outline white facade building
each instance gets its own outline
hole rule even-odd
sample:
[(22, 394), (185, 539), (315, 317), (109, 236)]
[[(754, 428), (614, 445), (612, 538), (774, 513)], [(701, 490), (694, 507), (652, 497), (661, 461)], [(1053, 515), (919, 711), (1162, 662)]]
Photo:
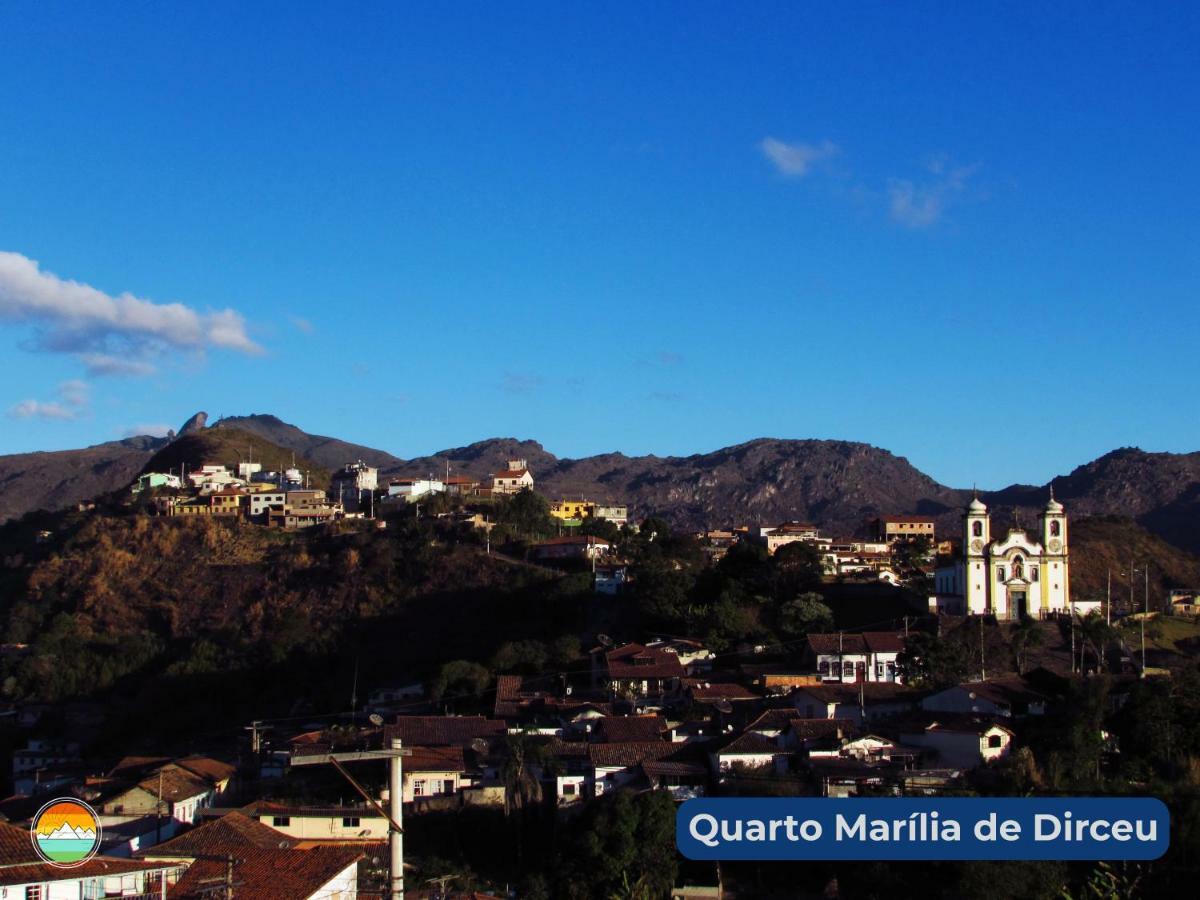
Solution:
[(964, 520), (963, 553), (954, 563), (937, 569), (935, 605), (939, 611), (956, 614), (993, 615), (1002, 620), (1013, 620), (1025, 615), (1037, 618), (1070, 611), (1069, 564), (1067, 518), (1063, 506), (1052, 496), (1038, 519), (1038, 529), (1033, 538), (1022, 528), (1011, 528), (1001, 540), (992, 540), (990, 515), (985, 505), (976, 496), (969, 505)]

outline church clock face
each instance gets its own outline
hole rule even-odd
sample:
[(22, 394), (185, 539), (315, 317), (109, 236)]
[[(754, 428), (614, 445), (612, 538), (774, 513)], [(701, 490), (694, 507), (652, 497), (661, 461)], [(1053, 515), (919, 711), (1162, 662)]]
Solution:
[(1060, 540), (1056, 539), (1051, 539), (1048, 543), (1048, 548), (1051, 553), (1056, 553), (1060, 552), (1062, 545)]
[(978, 553), (982, 551), (983, 545), (982, 541), (978, 538), (971, 541), (970, 548), (973, 552)]

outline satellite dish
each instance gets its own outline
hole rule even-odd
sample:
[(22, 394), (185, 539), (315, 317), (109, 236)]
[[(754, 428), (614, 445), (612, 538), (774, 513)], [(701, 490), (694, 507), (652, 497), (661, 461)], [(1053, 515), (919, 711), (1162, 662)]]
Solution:
[(376, 713), (372, 713), (369, 717), (369, 721), (374, 725), (378, 727), (384, 725), (384, 720), (382, 716)]

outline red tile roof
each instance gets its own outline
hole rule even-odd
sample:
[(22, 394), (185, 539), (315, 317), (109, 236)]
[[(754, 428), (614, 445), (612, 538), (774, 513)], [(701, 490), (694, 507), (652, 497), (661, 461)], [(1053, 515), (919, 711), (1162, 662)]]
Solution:
[(175, 867), (146, 862), (102, 856), (98, 856), (79, 866), (67, 869), (43, 862), (34, 850), (29, 829), (0, 822), (0, 885), (15, 885), (31, 883), (46, 883), (143, 871), (152, 872)]
[(904, 648), (904, 639), (902, 635), (889, 632), (866, 632), (859, 634), (816, 633), (807, 635), (808, 644), (816, 654), (863, 654), (869, 652), (901, 652)]
[(768, 709), (761, 714), (747, 726), (745, 730), (758, 732), (769, 731), (781, 731), (788, 726), (789, 722), (795, 718), (796, 711), (794, 707), (786, 707), (787, 708)]
[[(306, 850), (284, 849), (237, 848), (233, 870), (233, 879), (236, 885), (235, 896), (240, 900), (305, 900), (312, 897), (334, 878), (365, 856), (361, 848), (344, 846), (321, 846)], [(226, 873), (225, 861), (202, 859), (191, 863), (181, 879), (167, 894), (171, 900), (211, 900), (214, 884), (220, 884)]]
[(685, 670), (676, 654), (666, 650), (646, 647), (640, 644), (630, 644), (607, 652), (605, 656), (609, 678), (614, 680), (625, 679), (660, 678), (681, 678), (685, 674)]
[(215, 784), (231, 779), (235, 775), (237, 770), (235, 766), (217, 759), (201, 756), (190, 756), (174, 760), (175, 764)]
[(138, 784), (141, 789), (170, 802), (178, 802), (205, 794), (213, 790), (213, 783), (207, 779), (170, 764), (144, 777)]
[(735, 755), (772, 755), (786, 753), (772, 740), (757, 732), (748, 731), (734, 738), (718, 751), (718, 755), (722, 756)]
[(282, 833), (239, 812), (233, 810), (220, 818), (205, 823), (167, 841), (139, 853), (138, 857), (152, 859), (188, 859), (204, 855), (217, 855), (232, 852), (240, 852), (244, 848), (275, 849), (294, 846), (295, 841)]
[(761, 699), (758, 695), (741, 685), (734, 683), (711, 683), (699, 680), (689, 680), (684, 682), (688, 692), (696, 702), (718, 702), (724, 700), (734, 701), (753, 700)]
[(399, 716), (394, 723), (384, 727), (384, 746), (390, 746), (391, 738), (400, 738), (404, 744), (427, 747), (456, 745), (465, 746), (475, 739), (500, 736), (506, 732), (506, 723), (500, 720), (486, 718), (482, 716)]
[(626, 768), (639, 765), (647, 761), (657, 761), (679, 752), (681, 748), (671, 743), (660, 741), (641, 741), (622, 743), (599, 743), (587, 745), (587, 754), (593, 766), (609, 768), (613, 767)]
[(597, 740), (608, 743), (649, 742), (662, 740), (666, 729), (666, 721), (659, 715), (645, 715), (643, 716), (607, 716), (599, 720), (594, 731)]
[(412, 754), (402, 759), (402, 766), (404, 771), (413, 772), (466, 772), (466, 767), (462, 747), (411, 747)]

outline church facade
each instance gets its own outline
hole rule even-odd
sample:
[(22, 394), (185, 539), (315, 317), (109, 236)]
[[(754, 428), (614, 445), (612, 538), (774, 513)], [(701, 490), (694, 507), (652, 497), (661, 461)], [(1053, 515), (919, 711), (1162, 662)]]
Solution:
[(1016, 620), (1024, 616), (1039, 618), (1070, 611), (1068, 522), (1063, 505), (1055, 500), (1051, 491), (1050, 500), (1039, 516), (1037, 530), (1032, 536), (1023, 528), (1010, 528), (1003, 538), (993, 541), (990, 512), (976, 496), (966, 509), (961, 554), (950, 564), (938, 568), (936, 575), (936, 611), (962, 615), (992, 615), (1001, 620)]

